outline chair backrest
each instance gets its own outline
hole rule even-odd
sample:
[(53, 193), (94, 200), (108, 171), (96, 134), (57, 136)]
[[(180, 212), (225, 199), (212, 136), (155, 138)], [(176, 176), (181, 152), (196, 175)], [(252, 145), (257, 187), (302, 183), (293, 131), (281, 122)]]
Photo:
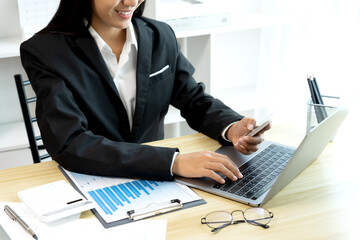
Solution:
[(30, 147), (34, 163), (39, 163), (43, 160), (50, 157), (50, 156), (46, 151), (42, 143), (42, 139), (40, 134), (36, 136), (33, 124), (37, 124), (37, 120), (35, 116), (32, 117), (29, 108), (29, 103), (36, 103), (36, 97), (32, 97), (28, 98), (25, 90), (26, 86), (31, 87), (29, 80), (24, 81), (21, 74), (16, 74), (14, 76), (18, 94), (22, 112), (23, 117), (26, 129)]

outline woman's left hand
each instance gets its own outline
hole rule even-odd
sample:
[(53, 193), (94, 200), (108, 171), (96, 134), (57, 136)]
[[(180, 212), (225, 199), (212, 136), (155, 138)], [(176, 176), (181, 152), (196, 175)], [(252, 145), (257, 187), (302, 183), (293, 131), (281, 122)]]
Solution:
[(227, 139), (229, 139), (237, 150), (242, 153), (248, 155), (258, 150), (258, 145), (264, 141), (263, 135), (265, 131), (269, 130), (271, 127), (270, 122), (267, 126), (252, 137), (250, 136), (244, 136), (253, 130), (256, 126), (256, 120), (252, 118), (249, 118), (245, 117), (240, 121), (236, 123), (233, 124), (228, 130), (226, 134)]

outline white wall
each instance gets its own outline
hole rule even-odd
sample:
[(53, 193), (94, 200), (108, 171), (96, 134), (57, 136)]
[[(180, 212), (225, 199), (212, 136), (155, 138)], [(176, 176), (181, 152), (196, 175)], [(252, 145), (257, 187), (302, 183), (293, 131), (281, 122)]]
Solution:
[(6, 37), (17, 36), (21, 33), (19, 20), (17, 0), (0, 0), (0, 38), (2, 37)]
[(0, 59), (0, 124), (22, 121), (21, 111), (14, 79), (13, 76), (16, 73), (20, 73), (25, 75), (25, 72), (21, 66), (20, 58), (16, 57)]

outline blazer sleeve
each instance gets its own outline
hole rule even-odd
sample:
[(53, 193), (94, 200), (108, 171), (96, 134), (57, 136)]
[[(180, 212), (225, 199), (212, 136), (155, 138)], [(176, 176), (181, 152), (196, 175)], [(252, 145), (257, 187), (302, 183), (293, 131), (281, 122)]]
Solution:
[(177, 51), (176, 78), (173, 92), (172, 105), (181, 110), (181, 114), (186, 120), (190, 127), (218, 141), (223, 145), (232, 145), (232, 143), (225, 140), (222, 136), (223, 130), (232, 123), (241, 120), (243, 116), (234, 111), (219, 100), (210, 95), (205, 92), (205, 85), (201, 82), (197, 83), (193, 77), (193, 74), (195, 70), (191, 64), (180, 51), (179, 45), (177, 43)]
[(229, 142), (222, 137), (222, 131), (231, 123), (241, 120), (243, 116), (234, 111), (219, 100), (206, 93), (204, 84), (200, 82), (196, 82), (193, 76), (195, 69), (182, 53), (175, 34), (171, 27), (165, 23), (150, 19), (143, 18), (149, 25), (153, 26), (154, 32), (153, 45), (157, 50), (153, 52), (153, 63), (159, 62), (162, 67), (169, 63), (174, 73), (173, 78), (169, 80), (174, 85), (171, 85), (171, 95), (170, 104), (179, 109), (181, 113), (182, 117), (184, 117), (191, 128), (204, 134), (218, 141), (225, 146), (233, 144)]
[(37, 49), (38, 43), (26, 41), (22, 44), (20, 50), (22, 63), (30, 80), (37, 97), (36, 110), (36, 115), (43, 140), (46, 148), (52, 158), (65, 168), (71, 171), (94, 175), (128, 177), (135, 178), (141, 177), (154, 179), (173, 180), (170, 170), (173, 155), (178, 150), (175, 148), (168, 148), (149, 146), (132, 143), (113, 141), (102, 136), (96, 135), (88, 130), (88, 120), (79, 108), (72, 93), (68, 88), (65, 82), (57, 72), (61, 70), (61, 66), (52, 66), (51, 59), (47, 59), (46, 55), (41, 51)]

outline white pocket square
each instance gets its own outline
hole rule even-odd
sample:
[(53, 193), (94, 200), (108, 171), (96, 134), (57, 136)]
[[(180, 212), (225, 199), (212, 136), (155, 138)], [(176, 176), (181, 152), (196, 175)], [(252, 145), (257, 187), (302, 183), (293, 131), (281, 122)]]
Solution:
[(162, 73), (163, 72), (170, 67), (168, 66), (170, 65), (167, 65), (160, 70), (153, 73), (148, 76), (151, 77), (152, 77)]

